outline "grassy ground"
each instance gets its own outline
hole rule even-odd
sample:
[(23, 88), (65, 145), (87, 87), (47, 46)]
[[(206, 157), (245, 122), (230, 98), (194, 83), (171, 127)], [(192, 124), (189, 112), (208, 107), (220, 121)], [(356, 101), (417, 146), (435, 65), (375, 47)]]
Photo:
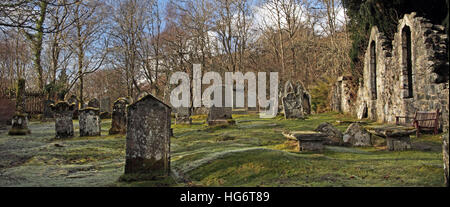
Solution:
[[(102, 137), (79, 137), (63, 140), (54, 140), (54, 123), (31, 122), (30, 127), (33, 134), (26, 136), (8, 136), (5, 131), (0, 131), (0, 186), (443, 186), (444, 181), (443, 177), (441, 143), (440, 136), (425, 135), (418, 138), (412, 137), (413, 150), (398, 152), (385, 152), (384, 139), (378, 138), (376, 147), (358, 148), (327, 146), (324, 153), (297, 152), (296, 143), (288, 140), (281, 135), (282, 130), (312, 130), (321, 123), (327, 121), (337, 126), (343, 132), (349, 124), (338, 125), (335, 120), (352, 121), (350, 117), (335, 113), (311, 115), (307, 120), (285, 120), (281, 117), (270, 119), (261, 119), (256, 115), (233, 115), (237, 125), (226, 127), (208, 127), (204, 122), (206, 116), (194, 116), (194, 125), (172, 125), (175, 134), (171, 139), (171, 158), (172, 176), (161, 180), (137, 181), (140, 177), (124, 176), (125, 137), (120, 135), (108, 136), (107, 131), (111, 124), (110, 120), (102, 120)], [(76, 133), (78, 130), (78, 123), (74, 122)]]

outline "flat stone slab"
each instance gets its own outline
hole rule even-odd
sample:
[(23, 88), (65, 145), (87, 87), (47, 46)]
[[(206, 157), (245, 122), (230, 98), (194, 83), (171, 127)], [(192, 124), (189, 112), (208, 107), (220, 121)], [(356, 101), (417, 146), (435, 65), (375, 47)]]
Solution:
[(299, 140), (302, 141), (324, 141), (327, 136), (328, 135), (319, 132), (311, 131), (293, 131), (291, 132), (284, 132), (282, 133), (286, 138)]
[(416, 133), (416, 129), (412, 127), (398, 126), (392, 126), (388, 125), (390, 126), (382, 126), (366, 127), (366, 130), (371, 133), (378, 136), (385, 138), (390, 137), (388, 138), (403, 137), (409, 136)]
[(319, 132), (311, 131), (293, 131), (291, 132), (284, 132), (282, 133), (285, 137), (289, 139), (298, 140), (299, 151), (321, 151), (324, 149), (323, 144), (324, 141), (327, 137), (327, 135)]
[(400, 126), (382, 125), (384, 126), (367, 127), (366, 129), (368, 132), (381, 137), (386, 138), (387, 146), (387, 150), (390, 151), (399, 151), (411, 149), (411, 145), (410, 136), (411, 134), (415, 134), (416, 130), (415, 128), (411, 127)]

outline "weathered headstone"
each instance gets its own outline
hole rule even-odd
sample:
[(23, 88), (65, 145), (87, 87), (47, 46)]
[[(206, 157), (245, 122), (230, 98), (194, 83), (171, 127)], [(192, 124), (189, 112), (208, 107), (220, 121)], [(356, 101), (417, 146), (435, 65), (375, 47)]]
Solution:
[(68, 102), (59, 102), (55, 105), (50, 106), (53, 112), (55, 123), (56, 138), (67, 138), (72, 137), (74, 136), (74, 132), (73, 121), (72, 122), (74, 112), (76, 109), (76, 105), (73, 103), (69, 104)]
[(232, 119), (232, 108), (230, 107), (217, 107), (213, 106), (209, 108), (209, 110), (207, 120), (207, 124), (211, 126), (212, 125), (232, 124), (235, 122)]
[(9, 131), (8, 134), (11, 135), (23, 135), (30, 134), (31, 132), (28, 128), (28, 121), (27, 114), (23, 113), (16, 112), (11, 121), (12, 125), (12, 127)]
[(309, 94), (300, 82), (295, 85), (290, 81), (286, 81), (284, 88), (284, 94), (282, 98), (282, 102), (284, 113), (286, 119), (295, 118), (303, 119), (307, 115), (311, 114), (311, 106), (310, 99), (311, 99)]
[(311, 113), (311, 97), (309, 93), (303, 86), (303, 84), (299, 83), (297, 83), (297, 88), (296, 92), (299, 97), (301, 97), (301, 102), (304, 114), (306, 115), (310, 115)]
[[(225, 95), (227, 87), (226, 85), (222, 85), (218, 87), (220, 87), (222, 91), (222, 102), (221, 106), (218, 106), (212, 105), (208, 110), (207, 124), (211, 126), (212, 125), (225, 125), (232, 124), (236, 123), (232, 120), (232, 107), (227, 107), (225, 103), (225, 99), (226, 99)], [(214, 95), (216, 94), (211, 94)]]
[(321, 123), (315, 130), (315, 131), (320, 132), (327, 135), (327, 139), (325, 140), (324, 144), (333, 145), (341, 145), (344, 143), (343, 140), (343, 133), (331, 124), (327, 122), (323, 122), (325, 123)]
[(115, 134), (124, 134), (126, 133), (127, 123), (127, 119), (126, 108), (129, 103), (127, 99), (125, 98), (120, 98), (114, 102), (113, 110), (112, 115), (112, 123), (109, 132), (110, 135)]
[(98, 108), (100, 107), (100, 103), (97, 98), (92, 98), (94, 99), (89, 100), (87, 107)]
[(372, 146), (372, 138), (371, 134), (357, 123), (354, 123), (349, 126), (345, 132), (343, 137), (343, 141), (352, 145), (353, 146)]
[(25, 113), (25, 79), (19, 79), (17, 84), (16, 99), (16, 112), (12, 119), (11, 124), (12, 122), (12, 127), (7, 134), (12, 135), (24, 135), (29, 134), (31, 133), (27, 126), (28, 124), (28, 114)]
[(192, 124), (191, 112), (190, 108), (186, 107), (180, 107), (176, 109), (175, 116), (175, 124)]
[(286, 119), (297, 118), (301, 119), (305, 118), (305, 116), (303, 112), (303, 108), (300, 101), (299, 100), (295, 93), (289, 93), (284, 97), (282, 98), (282, 102), (284, 111), (284, 115)]
[(99, 116), (100, 112), (98, 108), (88, 107), (83, 109), (79, 110), (79, 124), (80, 136), (100, 136), (101, 134), (101, 120)]
[(125, 174), (136, 173), (141, 173), (150, 174), (156, 176), (165, 176), (169, 175), (170, 169), (170, 144), (171, 114), (171, 108), (167, 105), (153, 96), (151, 95), (147, 95), (127, 107), (127, 125), (126, 148), (126, 153)]

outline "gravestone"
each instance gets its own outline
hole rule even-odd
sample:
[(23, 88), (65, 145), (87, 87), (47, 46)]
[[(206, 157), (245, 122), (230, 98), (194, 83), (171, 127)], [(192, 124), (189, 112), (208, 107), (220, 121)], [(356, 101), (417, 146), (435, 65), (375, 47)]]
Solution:
[(126, 112), (126, 108), (129, 103), (127, 99), (125, 98), (120, 98), (114, 102), (112, 116), (112, 123), (109, 132), (110, 135), (115, 134), (125, 134), (126, 132), (127, 116)]
[(53, 104), (55, 104), (55, 102), (51, 100), (45, 100), (44, 103), (44, 108), (42, 118), (45, 119), (49, 119), (53, 118), (53, 112), (50, 106)]
[(151, 95), (147, 95), (127, 107), (127, 124), (126, 147), (126, 153), (125, 174), (140, 173), (150, 174), (154, 176), (168, 176), (170, 171), (170, 140), (171, 118), (171, 108), (167, 105), (153, 96)]
[(98, 99), (96, 98), (92, 98), (94, 99), (89, 100), (87, 107), (98, 108), (100, 108), (100, 103)]
[(178, 107), (180, 108), (176, 108), (175, 119), (175, 124), (192, 124), (191, 112), (190, 108), (186, 107)]
[(234, 122), (232, 119), (232, 108), (230, 107), (217, 107), (213, 106), (209, 108), (209, 110), (207, 120), (207, 124), (211, 126), (212, 125), (217, 125), (226, 124), (224, 125), (230, 124), (234, 124)]
[(99, 116), (100, 112), (98, 108), (88, 107), (83, 109), (79, 110), (79, 124), (80, 136), (100, 136), (101, 134), (101, 120)]
[(304, 85), (299, 82), (296, 87), (297, 87), (296, 90), (297, 95), (301, 98), (301, 102), (303, 110), (303, 113), (306, 115), (310, 115), (311, 113), (311, 97), (309, 93), (303, 86)]
[(74, 112), (76, 109), (76, 105), (73, 103), (69, 104), (68, 102), (61, 101), (63, 102), (59, 102), (55, 105), (49, 105), (52, 110), (54, 116), (55, 122), (55, 128), (56, 134), (55, 138), (67, 138), (72, 137), (74, 136), (74, 132), (73, 121), (72, 122)]
[(219, 107), (212, 105), (208, 110), (207, 124), (210, 126), (215, 125), (225, 125), (232, 124), (236, 123), (232, 120), (232, 107), (226, 107), (225, 104), (225, 95), (226, 85), (221, 85), (222, 93), (222, 105)]
[(311, 99), (309, 94), (300, 82), (294, 85), (291, 81), (286, 81), (284, 88), (284, 94), (282, 98), (282, 102), (284, 113), (285, 118), (288, 119), (294, 118), (295, 119), (302, 119), (311, 113), (311, 106), (310, 99)]
[(11, 135), (23, 135), (30, 134), (31, 132), (28, 128), (28, 114), (25, 113), (25, 79), (19, 79), (17, 84), (16, 93), (16, 111), (11, 121), (13, 127), (9, 130), (8, 134)]
[(8, 134), (11, 135), (26, 135), (31, 133), (31, 132), (28, 128), (27, 123), (28, 125), (28, 121), (27, 114), (25, 113), (16, 112), (11, 121), (12, 127), (9, 131)]
[(344, 134), (343, 139), (344, 142), (352, 145), (353, 146), (372, 146), (372, 138), (371, 134), (357, 123), (352, 123), (347, 129)]
[(303, 108), (300, 101), (299, 102), (298, 96), (294, 93), (290, 93), (288, 94), (282, 98), (282, 102), (284, 111), (284, 115), (286, 119), (296, 118), (301, 119), (305, 118), (305, 116), (303, 112)]

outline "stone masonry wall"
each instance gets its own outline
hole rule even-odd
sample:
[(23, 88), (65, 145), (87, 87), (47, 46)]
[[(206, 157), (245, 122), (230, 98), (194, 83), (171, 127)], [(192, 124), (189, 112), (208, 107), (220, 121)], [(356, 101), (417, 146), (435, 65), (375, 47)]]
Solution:
[[(364, 66), (363, 79), (360, 83), (357, 100), (355, 108), (367, 104), (368, 118), (382, 122), (395, 123), (395, 116), (414, 116), (415, 111), (433, 111), (438, 109), (442, 112), (440, 122), (442, 126), (448, 126), (448, 93), (449, 95), (448, 76), (447, 45), (448, 39), (443, 27), (439, 25), (433, 25), (428, 20), (421, 17), (416, 17), (414, 12), (406, 15), (399, 22), (391, 48), (383, 34), (378, 31), (377, 27), (373, 27), (371, 33), (369, 42), (364, 59)], [(375, 41), (376, 63), (376, 85), (373, 80), (372, 82), (370, 44)], [(406, 46), (404, 35), (401, 34), (409, 28), (411, 39), (411, 57), (407, 57), (405, 50)], [(409, 80), (406, 59), (410, 59), (411, 69), (411, 77)], [(374, 87), (376, 87), (376, 97), (372, 92)], [(412, 95), (409, 88), (412, 84)], [(412, 80), (411, 85), (407, 83)]]

